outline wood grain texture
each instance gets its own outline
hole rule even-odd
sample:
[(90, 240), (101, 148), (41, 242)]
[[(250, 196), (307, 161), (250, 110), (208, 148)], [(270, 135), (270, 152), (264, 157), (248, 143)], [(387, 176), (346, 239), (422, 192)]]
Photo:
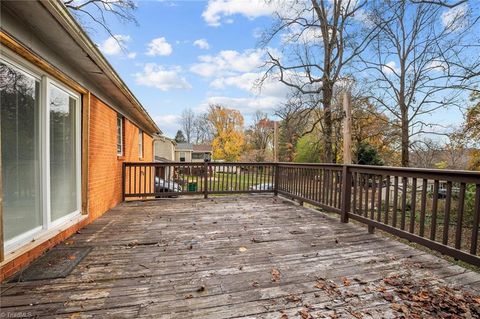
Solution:
[[(396, 315), (391, 306), (374, 287), (382, 286), (384, 277), (402, 274), (412, 280), (426, 280), (430, 286), (452, 286), (467, 291), (480, 291), (480, 275), (396, 241), (367, 233), (365, 228), (352, 223), (346, 224), (320, 212), (297, 205), (280, 197), (244, 195), (223, 197), (165, 199), (154, 201), (124, 203), (116, 207), (61, 244), (71, 246), (92, 246), (93, 250), (67, 278), (21, 283), (5, 284), (1, 286), (1, 313), (26, 313), (32, 316), (64, 317), (143, 318), (280, 318), (284, 312), (290, 318), (300, 318), (299, 311), (308, 305), (308, 310), (316, 319), (320, 314), (328, 316), (334, 313), (341, 318), (352, 318), (352, 309), (366, 317), (392, 317)], [(315, 286), (319, 278), (336, 283), (342, 296), (333, 295)]]

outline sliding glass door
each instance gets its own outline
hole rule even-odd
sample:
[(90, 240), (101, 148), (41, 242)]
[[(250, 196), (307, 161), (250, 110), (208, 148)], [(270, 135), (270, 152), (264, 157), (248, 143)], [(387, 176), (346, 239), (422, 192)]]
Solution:
[(77, 157), (76, 150), (76, 108), (77, 100), (68, 93), (53, 84), (49, 84), (48, 90), (49, 96), (50, 156), (50, 194), (51, 220), (53, 221), (70, 214), (78, 209), (77, 201), (78, 197), (76, 169), (76, 161)]
[(40, 71), (4, 57), (2, 52), (0, 63), (0, 105), (2, 185), (3, 191), (3, 219), (4, 239), (6, 251), (12, 250), (34, 239), (37, 235), (50, 230), (58, 225), (68, 222), (80, 212), (80, 99), (79, 95), (51, 79)]
[(41, 193), (40, 128), (40, 81), (32, 76), (4, 63), (0, 63), (0, 100), (1, 110), (0, 114), (1, 136), (1, 147), (3, 202), (4, 240), (7, 241), (42, 227)]

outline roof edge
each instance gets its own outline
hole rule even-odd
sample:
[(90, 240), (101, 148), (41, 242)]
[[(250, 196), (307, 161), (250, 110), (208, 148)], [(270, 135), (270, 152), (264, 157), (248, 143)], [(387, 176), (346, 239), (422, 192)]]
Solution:
[(138, 112), (144, 116), (150, 127), (150, 133), (153, 134), (157, 133), (162, 134), (162, 132), (148, 113), (118, 74), (83, 29), (61, 1), (55, 0), (40, 0), (40, 3), (45, 7), (70, 35), (92, 60), (118, 88), (132, 104), (136, 110)]

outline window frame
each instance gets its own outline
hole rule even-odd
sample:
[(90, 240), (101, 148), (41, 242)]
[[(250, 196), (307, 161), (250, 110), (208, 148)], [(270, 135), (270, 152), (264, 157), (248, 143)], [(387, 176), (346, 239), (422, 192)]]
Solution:
[[(186, 162), (186, 152), (181, 151), (179, 154), (179, 161), (182, 162)], [(183, 156), (182, 155), (183, 153)], [(182, 159), (183, 158), (183, 161)]]
[[(124, 118), (121, 114), (117, 113), (116, 124), (116, 148), (117, 156), (120, 157), (124, 156)], [(119, 145), (120, 147), (120, 152), (119, 149)], [(120, 126), (119, 128), (119, 124), (120, 122)], [(120, 145), (119, 143), (120, 140)]]
[(144, 133), (139, 127), (138, 138), (139, 156), (140, 159), (143, 159), (144, 155)]
[[(20, 249), (31, 242), (57, 232), (60, 229), (72, 226), (88, 216), (81, 215), (82, 188), (81, 169), (82, 169), (81, 154), (81, 136), (82, 95), (61, 82), (50, 75), (45, 71), (20, 56), (16, 53), (7, 48), (3, 48), (0, 58), (1, 62), (28, 76), (32, 77), (40, 82), (39, 103), (39, 146), (40, 152), (39, 156), (40, 166), (40, 190), (39, 195), (42, 225), (39, 226), (3, 242), (5, 256)], [(75, 161), (76, 167), (75, 171), (76, 183), (76, 210), (53, 221), (51, 220), (50, 185), (50, 117), (49, 96), (48, 89), (50, 85), (53, 85), (75, 99), (76, 103), (75, 112), (75, 143), (76, 157)]]

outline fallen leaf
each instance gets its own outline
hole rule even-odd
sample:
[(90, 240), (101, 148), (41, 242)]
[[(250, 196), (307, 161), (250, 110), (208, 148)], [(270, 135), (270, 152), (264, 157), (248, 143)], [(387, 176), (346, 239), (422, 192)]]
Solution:
[(242, 247), (239, 248), (239, 251), (242, 252), (248, 251), (247, 250), (247, 248), (242, 246)]
[(388, 301), (391, 302), (395, 299), (394, 298), (392, 294), (390, 293), (385, 292), (383, 295), (383, 298)]
[(294, 294), (291, 294), (286, 297), (285, 298), (286, 301), (291, 302), (298, 302), (302, 300), (298, 295)]
[(311, 316), (307, 309), (302, 309), (298, 312), (302, 319), (307, 319), (311, 318)]
[(185, 295), (184, 299), (185, 297), (185, 299), (189, 299), (193, 298), (193, 295), (191, 294), (187, 294), (189, 295)]
[(70, 255), (66, 258), (70, 260), (75, 260), (76, 258), (76, 256), (74, 255)]
[(255, 280), (252, 284), (253, 287), (258, 287), (259, 285), (260, 284), (256, 281)]
[(342, 279), (344, 286), (349, 286), (351, 285), (351, 281), (346, 277), (342, 277)]
[(275, 282), (279, 281), (281, 276), (280, 272), (275, 268), (272, 268), (271, 273), (272, 277), (272, 281)]

